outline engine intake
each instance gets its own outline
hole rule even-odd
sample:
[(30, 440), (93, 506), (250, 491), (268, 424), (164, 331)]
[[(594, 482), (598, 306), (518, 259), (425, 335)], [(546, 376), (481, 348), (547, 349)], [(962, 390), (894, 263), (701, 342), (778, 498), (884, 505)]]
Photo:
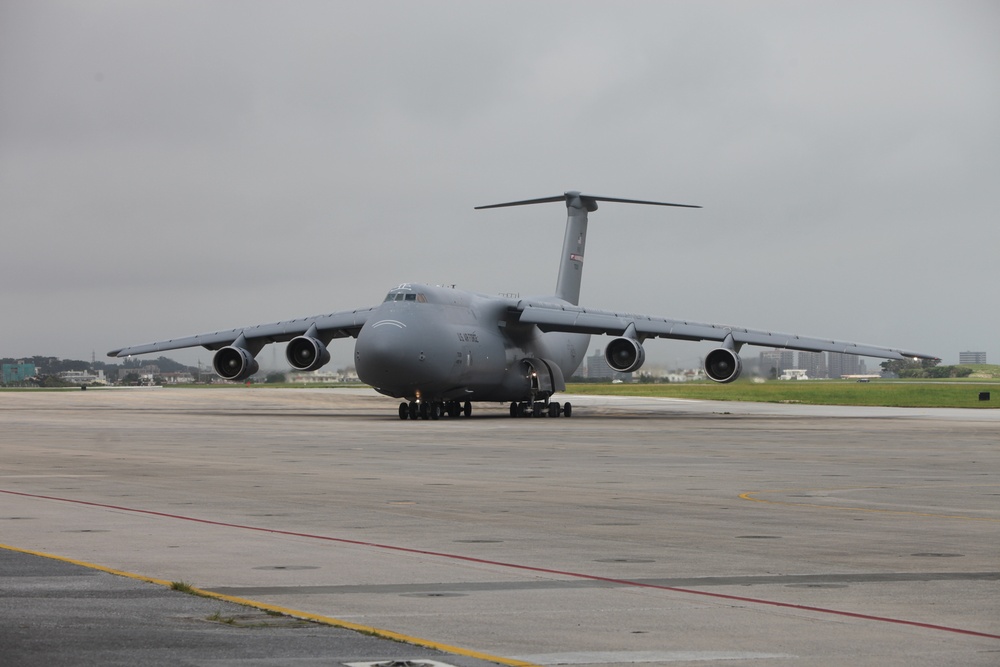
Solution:
[(644, 349), (638, 341), (627, 337), (621, 337), (611, 340), (605, 350), (605, 358), (610, 367), (617, 372), (626, 373), (635, 371), (641, 367), (645, 359)]
[(331, 358), (329, 352), (323, 342), (310, 336), (303, 335), (292, 339), (288, 344), (286, 350), (286, 358), (290, 365), (298, 371), (315, 371), (329, 362)]
[(217, 374), (225, 380), (234, 381), (240, 381), (248, 379), (259, 370), (259, 366), (252, 353), (246, 349), (239, 347), (230, 346), (219, 349), (213, 357), (213, 366)]
[(706, 356), (705, 363), (705, 369), (706, 373), (711, 380), (721, 383), (728, 383), (733, 381), (738, 378), (742, 370), (742, 363), (738, 354), (734, 351), (724, 347), (714, 349)]

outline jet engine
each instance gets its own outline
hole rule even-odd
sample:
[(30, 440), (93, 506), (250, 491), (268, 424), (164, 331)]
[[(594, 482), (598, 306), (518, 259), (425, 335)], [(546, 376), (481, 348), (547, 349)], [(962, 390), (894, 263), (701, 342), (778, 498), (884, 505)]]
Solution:
[(293, 339), (288, 343), (285, 356), (292, 367), (300, 371), (314, 371), (322, 367), (330, 361), (330, 354), (323, 342), (310, 336), (302, 335)]
[(644, 362), (645, 358), (644, 348), (637, 340), (626, 337), (620, 337), (612, 340), (607, 346), (605, 352), (605, 358), (610, 367), (615, 371), (625, 373), (632, 372), (640, 368)]
[(742, 363), (738, 354), (733, 350), (723, 347), (712, 350), (705, 358), (705, 369), (706, 373), (711, 380), (721, 383), (729, 383), (736, 379), (740, 375), (742, 368)]
[(252, 353), (243, 347), (228, 346), (217, 351), (213, 359), (213, 366), (217, 374), (224, 379), (232, 381), (240, 381), (248, 379), (259, 370), (259, 366)]

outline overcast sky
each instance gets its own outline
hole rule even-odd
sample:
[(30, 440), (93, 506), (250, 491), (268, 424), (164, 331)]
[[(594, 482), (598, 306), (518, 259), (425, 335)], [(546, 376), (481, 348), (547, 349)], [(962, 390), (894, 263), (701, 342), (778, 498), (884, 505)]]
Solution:
[[(125, 345), (376, 304), (401, 281), (449, 284), (485, 293), (543, 294), (553, 291), (566, 211), (560, 204), (474, 212), (474, 206), (580, 190), (590, 194), (700, 204), (700, 210), (605, 204), (590, 219), (582, 305), (910, 348), (956, 362), (961, 350), (983, 350), (1000, 363), (1000, 220), (1000, 4), (993, 2), (579, 2), (92, 1), (0, 0), (0, 356), (91, 357)], [(712, 345), (650, 340), (646, 348), (652, 360), (691, 365)], [(334, 365), (351, 361), (352, 340), (333, 343)], [(211, 361), (203, 350), (177, 359)]]

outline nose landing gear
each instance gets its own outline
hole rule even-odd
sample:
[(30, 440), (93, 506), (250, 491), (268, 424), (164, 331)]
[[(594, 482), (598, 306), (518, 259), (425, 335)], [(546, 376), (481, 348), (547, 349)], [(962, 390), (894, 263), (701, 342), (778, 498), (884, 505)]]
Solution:
[(398, 409), (399, 418), (403, 420), (410, 419), (437, 420), (446, 415), (452, 418), (461, 416), (470, 417), (472, 413), (472, 406), (470, 401), (461, 402), (457, 400), (442, 402), (419, 402), (415, 401), (407, 402), (401, 402)]

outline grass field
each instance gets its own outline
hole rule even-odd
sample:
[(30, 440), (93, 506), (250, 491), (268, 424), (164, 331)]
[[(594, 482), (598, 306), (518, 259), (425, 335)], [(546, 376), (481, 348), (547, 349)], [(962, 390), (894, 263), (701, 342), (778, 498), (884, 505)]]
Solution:
[[(813, 404), (824, 405), (858, 405), (908, 407), (1000, 408), (1000, 382), (875, 380), (868, 382), (830, 380), (826, 381), (771, 381), (760, 383), (740, 381), (724, 385), (700, 382), (663, 384), (572, 384), (567, 386), (567, 393), (609, 395), (663, 397), (707, 400)], [(980, 392), (988, 392), (991, 400), (980, 400)]]

